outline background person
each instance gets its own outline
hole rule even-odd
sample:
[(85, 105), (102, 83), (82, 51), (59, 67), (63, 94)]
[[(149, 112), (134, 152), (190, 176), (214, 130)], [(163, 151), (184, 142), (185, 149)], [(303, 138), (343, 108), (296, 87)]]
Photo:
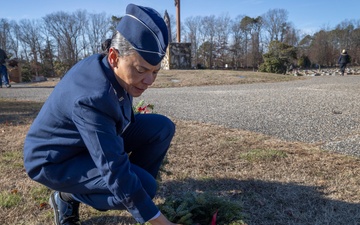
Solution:
[(56, 86), (34, 121), (26, 137), (24, 147), (24, 165), (29, 176), (34, 180), (54, 190), (49, 201), (54, 211), (56, 224), (80, 224), (79, 211), (79, 204), (83, 203), (99, 210), (128, 210), (137, 221), (141, 223), (148, 221), (152, 224), (173, 224), (159, 210), (152, 200), (156, 193), (157, 186), (156, 179), (160, 167), (175, 132), (175, 124), (164, 116), (157, 114), (134, 114), (132, 107), (133, 97), (138, 97), (154, 82), (158, 72), (168, 44), (168, 31), (162, 18), (154, 9), (131, 4), (126, 7), (126, 14), (121, 20), (112, 39), (107, 54), (95, 54), (79, 62), (70, 69)]
[(344, 74), (347, 64), (350, 63), (350, 56), (348, 55), (346, 50), (344, 49), (343, 49), (338, 60), (338, 63), (340, 67), (340, 71), (342, 76), (344, 76)]
[(0, 86), (2, 89), (2, 85), (3, 81), (4, 83), (7, 88), (11, 87), (11, 85), (9, 81), (7, 69), (6, 65), (5, 65), (8, 59), (8, 58), (4, 50), (2, 49), (0, 49)]

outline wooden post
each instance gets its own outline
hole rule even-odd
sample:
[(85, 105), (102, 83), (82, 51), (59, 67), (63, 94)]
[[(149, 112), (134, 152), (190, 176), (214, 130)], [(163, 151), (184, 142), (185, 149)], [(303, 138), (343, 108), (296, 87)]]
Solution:
[(176, 19), (177, 25), (177, 42), (180, 43), (181, 41), (181, 35), (180, 20), (180, 0), (175, 0), (176, 11), (176, 15), (177, 21)]

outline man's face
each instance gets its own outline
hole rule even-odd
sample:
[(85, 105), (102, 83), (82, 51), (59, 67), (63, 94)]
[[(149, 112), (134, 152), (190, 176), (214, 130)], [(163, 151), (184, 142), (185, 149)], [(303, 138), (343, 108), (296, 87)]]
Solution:
[[(138, 53), (134, 51), (131, 55), (121, 57), (117, 57), (117, 59), (114, 63), (116, 66), (113, 67), (117, 80), (120, 84), (130, 95), (134, 97), (138, 97), (155, 81), (157, 74), (160, 69), (160, 62), (158, 65), (154, 66), (146, 62)], [(118, 53), (113, 51), (113, 52), (109, 54), (117, 54)]]

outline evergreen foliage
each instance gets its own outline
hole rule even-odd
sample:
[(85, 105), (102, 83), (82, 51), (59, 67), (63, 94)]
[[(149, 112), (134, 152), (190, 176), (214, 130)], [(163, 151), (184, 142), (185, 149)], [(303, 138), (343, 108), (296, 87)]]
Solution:
[(309, 68), (311, 66), (311, 62), (308, 56), (302, 55), (298, 60), (298, 66), (302, 68)]
[(240, 204), (236, 202), (233, 202), (223, 197), (219, 197), (209, 194), (193, 194), (189, 193), (184, 196), (180, 198), (169, 198), (161, 205), (159, 207), (162, 213), (171, 221), (180, 224), (188, 225), (197, 224), (210, 224), (210, 223), (215, 212), (218, 211), (216, 220), (216, 224), (219, 225), (229, 224), (234, 225), (239, 225), (246, 224), (241, 220), (243, 219), (242, 212), (242, 208)]
[(297, 49), (294, 47), (290, 45), (283, 43), (279, 41), (272, 41), (269, 46), (269, 52), (263, 55), (264, 63), (261, 64), (259, 70), (262, 72), (274, 73), (281, 74), (285, 74), (286, 72), (288, 67), (292, 64), (295, 59), (297, 59)]

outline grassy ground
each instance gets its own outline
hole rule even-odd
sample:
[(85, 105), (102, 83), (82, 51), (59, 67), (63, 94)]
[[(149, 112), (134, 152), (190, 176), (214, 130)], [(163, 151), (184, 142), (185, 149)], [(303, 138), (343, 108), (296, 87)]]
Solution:
[[(171, 146), (161, 177), (159, 193), (155, 200), (159, 205), (171, 197), (180, 197), (189, 192), (204, 193), (241, 204), (243, 209), (239, 212), (247, 224), (360, 224), (360, 170), (358, 158), (331, 153), (321, 150), (318, 146), (306, 143), (287, 142), (271, 137), (256, 133), (196, 122), (182, 121), (173, 118), (177, 126), (177, 131)], [(47, 202), (50, 190), (28, 179), (23, 168), (22, 155), (23, 140), (30, 125), (43, 103), (0, 100), (0, 224), (24, 224), (28, 225), (39, 224), (52, 224), (53, 214)], [(246, 72), (220, 71), (163, 71), (156, 82), (157, 87), (221, 84), (288, 81), (295, 79), (303, 79), (287, 76)], [(81, 206), (81, 218), (84, 224), (133, 224), (134, 222), (127, 212), (99, 212), (86, 206)], [(50, 84), (49, 82), (34, 85)]]
[[(201, 86), (206, 85), (216, 85), (239, 84), (246, 84), (260, 82), (282, 82), (302, 79), (306, 79), (303, 77), (297, 77), (285, 75), (280, 75), (268, 73), (261, 73), (250, 71), (215, 70), (161, 70), (158, 75), (156, 80), (152, 87), (158, 88), (169, 87)], [(33, 83), (32, 86), (52, 86), (57, 85), (58, 79), (50, 79), (45, 82)]]

